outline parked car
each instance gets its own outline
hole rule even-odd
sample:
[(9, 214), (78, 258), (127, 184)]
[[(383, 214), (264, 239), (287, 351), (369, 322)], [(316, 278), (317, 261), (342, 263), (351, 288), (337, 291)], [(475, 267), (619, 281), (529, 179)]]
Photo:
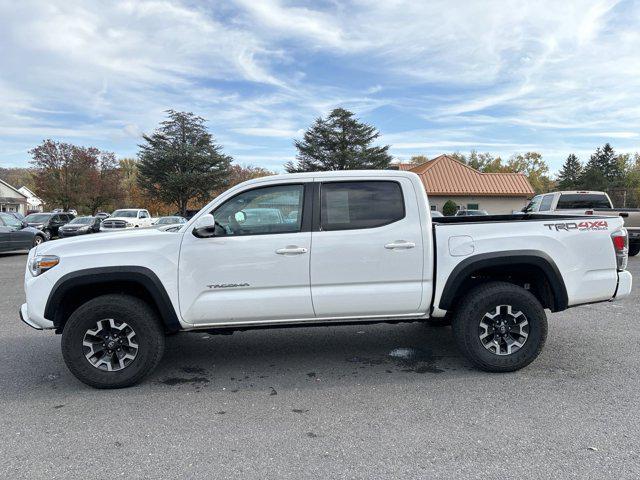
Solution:
[(23, 219), (24, 221), (25, 216), (18, 212), (3, 212), (5, 213), (9, 213), (7, 214), (11, 215), (17, 219), (22, 221)]
[(437, 218), (444, 217), (444, 215), (440, 212), (436, 210), (431, 210), (430, 213), (432, 218)]
[(39, 230), (29, 226), (23, 221), (16, 218), (12, 215), (4, 212), (0, 214), (0, 252), (16, 251), (21, 250), (28, 250), (35, 246), (39, 245), (45, 241), (44, 234)]
[(103, 220), (110, 217), (112, 215), (106, 212), (97, 212), (95, 216)]
[(114, 211), (110, 217), (102, 222), (101, 226), (101, 230), (121, 230), (130, 228), (149, 227), (151, 226), (151, 217), (149, 213), (146, 209), (120, 209), (115, 211)]
[(55, 213), (38, 213), (29, 215), (23, 220), (30, 226), (42, 231), (46, 240), (50, 240), (50, 239), (58, 236), (59, 228), (73, 220), (74, 216), (68, 213)]
[[(492, 372), (510, 372), (530, 364), (542, 350), (547, 332), (546, 309), (556, 312), (578, 305), (628, 297), (633, 279), (627, 269), (627, 237), (621, 218), (595, 216), (583, 222), (572, 216), (551, 219), (547, 216), (459, 217), (446, 217), (433, 224), (428, 200), (419, 177), (411, 172), (383, 170), (320, 172), (264, 177), (239, 184), (214, 199), (186, 227), (175, 233), (146, 229), (67, 242), (45, 243), (29, 253), (25, 282), (26, 302), (20, 309), (21, 320), (37, 329), (53, 329), (62, 335), (62, 355), (71, 372), (84, 383), (99, 388), (116, 388), (136, 384), (158, 364), (164, 350), (165, 333), (194, 330), (227, 332), (272, 326), (417, 321), (452, 317), (453, 335), (461, 352), (477, 367)], [(277, 223), (245, 224), (246, 210), (271, 209), (273, 205), (300, 212), (301, 222), (283, 224), (277, 215), (266, 214)]]
[(632, 208), (614, 208), (611, 200), (607, 193), (599, 191), (560, 191), (541, 195), (535, 196), (523, 210), (524, 213), (537, 213), (551, 215), (566, 215), (570, 214), (589, 215), (604, 215), (619, 216), (624, 219), (624, 223), (629, 235), (629, 255), (634, 256), (640, 253), (640, 209)]
[(472, 209), (461, 209), (456, 212), (455, 216), (485, 216), (489, 214), (486, 210)]
[(85, 216), (77, 217), (67, 224), (59, 228), (58, 234), (60, 238), (95, 233), (100, 231), (101, 220), (99, 217)]
[(70, 209), (66, 212), (71, 214), (75, 216), (74, 217), (78, 215), (78, 214), (77, 210), (73, 209)]
[(187, 220), (183, 217), (179, 216), (167, 216), (165, 217), (160, 217), (153, 223), (154, 227), (158, 227), (172, 225), (179, 225), (186, 224)]

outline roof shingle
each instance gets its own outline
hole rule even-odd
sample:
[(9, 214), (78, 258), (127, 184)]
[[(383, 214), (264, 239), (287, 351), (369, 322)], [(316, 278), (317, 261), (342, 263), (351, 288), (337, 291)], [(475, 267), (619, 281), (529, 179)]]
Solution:
[(482, 173), (446, 155), (441, 155), (420, 165), (415, 166), (409, 170), (419, 175), (427, 193), (431, 195), (469, 195), (492, 196), (520, 196), (527, 197), (533, 195), (535, 192), (525, 175), (520, 173)]

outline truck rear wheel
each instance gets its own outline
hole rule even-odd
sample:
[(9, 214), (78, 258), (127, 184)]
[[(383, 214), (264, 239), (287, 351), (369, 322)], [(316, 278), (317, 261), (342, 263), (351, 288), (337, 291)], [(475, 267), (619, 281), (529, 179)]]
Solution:
[(514, 371), (524, 367), (533, 361), (540, 353), (544, 345), (548, 329), (546, 315), (541, 304), (530, 292), (519, 286), (504, 282), (491, 282), (479, 286), (470, 291), (462, 300), (454, 315), (452, 326), (454, 337), (460, 350), (474, 365), (483, 370), (493, 372), (505, 372)]
[(164, 349), (164, 332), (153, 310), (142, 300), (127, 295), (111, 294), (92, 299), (80, 306), (69, 318), (63, 329), (62, 340), (62, 351), (65, 362), (70, 371), (83, 383), (96, 388), (120, 388), (134, 385), (153, 370), (161, 359)]
[(628, 255), (630, 256), (634, 256), (638, 255), (639, 252), (640, 254), (640, 243), (633, 243), (629, 245), (629, 251)]

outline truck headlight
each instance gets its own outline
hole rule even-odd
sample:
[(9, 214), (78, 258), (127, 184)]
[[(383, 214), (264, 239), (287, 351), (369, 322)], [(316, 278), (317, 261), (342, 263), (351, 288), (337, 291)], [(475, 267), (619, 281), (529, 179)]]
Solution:
[(39, 275), (54, 267), (58, 264), (60, 260), (58, 256), (52, 255), (37, 255), (31, 259), (28, 266), (30, 272), (34, 277)]

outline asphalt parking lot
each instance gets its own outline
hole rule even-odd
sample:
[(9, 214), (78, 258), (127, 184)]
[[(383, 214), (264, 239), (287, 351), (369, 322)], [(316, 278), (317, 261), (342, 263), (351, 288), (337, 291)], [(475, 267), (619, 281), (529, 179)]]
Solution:
[[(22, 279), (26, 255), (0, 255), (0, 477), (5, 478), (393, 478), (640, 478), (640, 450), (638, 289), (626, 300), (576, 308), (551, 316), (548, 342), (540, 358), (526, 369), (512, 374), (489, 374), (475, 370), (456, 352), (449, 328), (429, 328), (419, 324), (331, 327), (242, 332), (218, 337), (195, 332), (168, 338), (166, 354), (159, 368), (141, 385), (124, 390), (100, 391), (84, 386), (67, 371), (60, 354), (60, 337), (50, 332), (38, 332), (21, 323), (16, 312), (23, 299)], [(640, 258), (630, 259), (630, 269), (638, 279)]]

